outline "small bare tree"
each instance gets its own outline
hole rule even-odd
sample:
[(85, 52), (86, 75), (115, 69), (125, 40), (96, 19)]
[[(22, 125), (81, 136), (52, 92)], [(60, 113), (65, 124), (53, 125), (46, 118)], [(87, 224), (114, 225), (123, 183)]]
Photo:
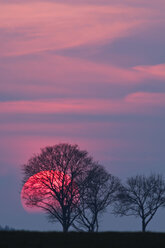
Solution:
[(105, 212), (107, 207), (114, 201), (115, 195), (118, 190), (120, 186), (120, 182), (119, 179), (109, 174), (101, 165), (95, 164), (92, 169), (88, 172), (88, 175), (81, 186), (81, 195), (79, 207), (79, 215), (74, 224), (72, 225), (79, 231), (84, 231), (93, 232), (98, 231), (99, 225), (99, 219), (104, 212)]
[(30, 158), (27, 164), (23, 165), (23, 172), (24, 174), (22, 196), (26, 205), (33, 207), (38, 207), (42, 209), (47, 213), (48, 217), (52, 222), (57, 221), (61, 223), (64, 232), (67, 232), (69, 228), (73, 223), (76, 218), (79, 214), (78, 210), (78, 206), (80, 201), (80, 194), (79, 185), (81, 185), (89, 170), (92, 164), (92, 158), (88, 155), (87, 151), (80, 151), (77, 145), (60, 144), (53, 146), (47, 147), (41, 150), (41, 153)]
[(114, 213), (120, 216), (129, 216), (134, 215), (132, 216), (140, 217), (142, 221), (142, 231), (145, 232), (148, 224), (156, 213), (159, 208), (165, 206), (165, 183), (161, 175), (151, 174), (153, 175), (148, 176), (148, 177), (141, 175), (136, 175), (138, 176), (128, 178), (125, 186), (121, 189), (114, 207)]

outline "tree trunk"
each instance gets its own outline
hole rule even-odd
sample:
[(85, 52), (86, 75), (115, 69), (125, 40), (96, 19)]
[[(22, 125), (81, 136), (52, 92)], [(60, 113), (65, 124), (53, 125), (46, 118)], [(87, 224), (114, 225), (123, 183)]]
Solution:
[(98, 232), (99, 227), (98, 220), (97, 218), (96, 223), (96, 232)]
[(142, 232), (145, 232), (146, 230), (146, 226), (145, 219), (142, 219)]
[(62, 223), (63, 228), (63, 232), (66, 232), (64, 233), (68, 232), (69, 227), (66, 219), (66, 215), (64, 218), (63, 216), (63, 225)]
[(64, 205), (62, 206), (63, 214), (63, 225), (62, 223), (63, 228), (63, 232), (66, 232), (64, 233), (68, 232), (69, 226), (68, 225), (68, 221), (66, 220), (68, 220), (66, 212), (66, 206)]
[(88, 227), (88, 232), (94, 232), (94, 230), (93, 225), (90, 225), (89, 229)]
[(68, 232), (68, 226), (65, 224), (63, 224), (63, 232), (66, 232), (64, 233)]

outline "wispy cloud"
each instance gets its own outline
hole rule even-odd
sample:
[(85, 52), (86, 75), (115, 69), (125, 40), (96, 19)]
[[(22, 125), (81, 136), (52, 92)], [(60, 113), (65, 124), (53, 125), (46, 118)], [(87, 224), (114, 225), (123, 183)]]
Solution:
[(165, 93), (156, 93), (138, 92), (129, 95), (122, 99), (109, 100), (103, 99), (58, 99), (54, 101), (49, 100), (41, 101), (22, 101), (0, 102), (0, 113), (37, 113), (48, 114), (52, 113), (60, 114), (58, 113), (65, 114), (101, 114), (99, 115), (106, 114), (121, 114), (134, 113), (138, 114), (139, 113), (148, 113), (152, 114), (148, 110), (152, 107), (165, 107)]
[(14, 40), (9, 39), (7, 43), (8, 49), (6, 50), (2, 49), (1, 54), (8, 56), (15, 55), (19, 55), (45, 51), (46, 50), (56, 50), (88, 44), (111, 42), (121, 37), (126, 36), (134, 32), (140, 32), (148, 22), (152, 22), (152, 18), (156, 15), (154, 11), (141, 7), (136, 8), (132, 7), (117, 5), (119, 6), (110, 5), (106, 6), (80, 5), (71, 6), (66, 4), (62, 4), (50, 2), (33, 2), (27, 3), (28, 2), (21, 4), (2, 4), (0, 10), (0, 27), (7, 30), (9, 33), (14, 31), (15, 33)]
[(139, 66), (135, 67), (135, 71), (136, 69), (137, 71), (145, 73), (147, 76), (156, 78), (165, 79), (165, 64), (157, 64), (159, 65), (155, 65)]
[[(0, 131), (3, 137), (1, 141), (1, 154), (12, 154), (1, 158), (1, 163), (9, 165), (13, 163), (13, 167), (21, 161), (25, 161), (34, 152), (38, 151), (40, 147), (64, 141), (78, 143), (85, 149), (88, 149), (106, 162), (112, 159), (115, 164), (121, 168), (123, 161), (137, 164), (139, 157), (146, 164), (160, 158), (162, 162), (163, 153), (155, 152), (154, 141), (161, 137), (159, 126), (165, 107), (164, 63), (165, 59), (164, 48), (165, 37), (163, 33), (165, 21), (164, 13), (165, 7), (164, 0), (153, 1), (139, 0), (118, 0), (114, 1), (110, 0), (72, 0), (64, 1), (60, 0), (18, 1), (0, 0), (0, 72), (1, 76), (0, 89), (0, 112), (1, 118)], [(57, 122), (57, 116), (62, 116), (61, 122)], [(151, 156), (149, 148), (154, 155), (155, 159)], [(155, 136), (147, 134), (148, 130)], [(146, 151), (147, 157), (142, 152)], [(159, 122), (154, 126), (154, 122)], [(147, 158), (152, 157), (152, 161)]]

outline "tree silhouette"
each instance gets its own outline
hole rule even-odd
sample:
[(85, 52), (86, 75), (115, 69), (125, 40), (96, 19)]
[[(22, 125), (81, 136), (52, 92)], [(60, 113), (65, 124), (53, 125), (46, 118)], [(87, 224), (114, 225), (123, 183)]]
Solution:
[(85, 178), (93, 163), (92, 158), (88, 155), (87, 151), (80, 151), (77, 145), (63, 144), (58, 144), (60, 145), (51, 146), (41, 149), (41, 153), (37, 155), (32, 156), (27, 163), (28, 164), (23, 165), (23, 171), (24, 175), (23, 182), (24, 186), (22, 192), (22, 197), (24, 201), (26, 206), (37, 207), (43, 209), (46, 213), (50, 221), (54, 222), (57, 221), (61, 223), (64, 232), (67, 232), (69, 228), (73, 223), (76, 218), (79, 214), (78, 210), (78, 206), (80, 201), (80, 192), (79, 188)]
[(90, 232), (98, 231), (99, 225), (99, 220), (101, 216), (105, 211), (108, 205), (109, 205), (114, 201), (115, 197), (116, 194), (120, 186), (120, 182), (119, 179), (113, 176), (106, 171), (101, 165), (97, 164), (95, 164), (92, 169), (88, 172), (88, 174), (86, 178), (81, 186), (81, 195), (79, 207), (79, 213), (78, 217), (73, 225), (76, 229), (80, 231), (85, 231), (86, 229), (89, 233)]
[(137, 217), (140, 217), (142, 221), (142, 231), (145, 232), (147, 226), (154, 216), (159, 208), (165, 206), (165, 183), (161, 175), (151, 174), (153, 175), (148, 176), (148, 177), (141, 175), (136, 175), (138, 176), (128, 178), (125, 186), (123, 186), (121, 190), (120, 188), (120, 193), (118, 194), (117, 201), (114, 208), (114, 213), (121, 216), (128, 216), (133, 215)]

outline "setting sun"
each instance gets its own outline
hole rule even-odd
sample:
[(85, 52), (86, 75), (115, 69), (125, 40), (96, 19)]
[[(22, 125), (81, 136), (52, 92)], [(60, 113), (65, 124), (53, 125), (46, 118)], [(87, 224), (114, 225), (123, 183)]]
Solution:
[[(76, 203), (78, 196), (78, 191), (77, 187), (75, 183), (71, 182), (71, 178), (67, 175), (64, 175), (64, 173), (59, 171), (55, 171), (51, 170), (52, 171), (42, 171), (30, 177), (24, 185), (21, 192), (21, 201), (23, 206), (26, 211), (31, 212), (37, 212), (45, 209), (45, 207), (51, 203), (55, 208), (60, 208), (60, 201), (64, 197), (63, 202), (67, 205), (71, 195), (72, 188), (74, 187), (74, 193), (76, 193), (74, 196), (74, 202)], [(29, 200), (30, 198), (30, 202), (29, 204)]]

